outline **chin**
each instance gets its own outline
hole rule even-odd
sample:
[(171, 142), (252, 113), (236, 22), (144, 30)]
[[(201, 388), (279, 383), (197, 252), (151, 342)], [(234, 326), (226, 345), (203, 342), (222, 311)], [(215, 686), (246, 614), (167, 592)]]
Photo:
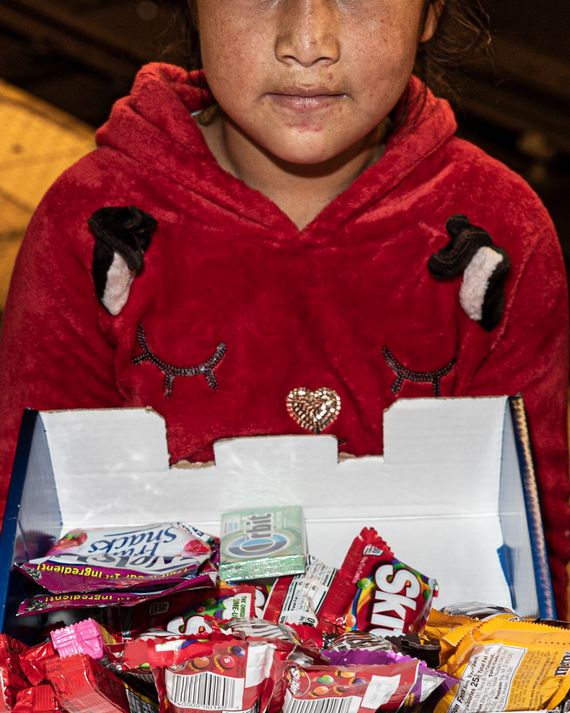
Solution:
[(343, 154), (347, 147), (343, 146), (339, 147), (321, 139), (315, 140), (316, 136), (309, 137), (305, 135), (301, 140), (285, 142), (272, 142), (267, 148), (270, 154), (281, 162), (307, 166), (324, 164), (333, 160)]

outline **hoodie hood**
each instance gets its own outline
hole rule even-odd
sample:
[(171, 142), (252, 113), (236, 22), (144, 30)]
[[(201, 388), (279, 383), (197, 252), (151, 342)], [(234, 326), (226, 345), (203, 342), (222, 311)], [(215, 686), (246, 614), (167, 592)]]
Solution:
[[(275, 231), (299, 231), (285, 214), (270, 200), (221, 168), (206, 143), (193, 115), (211, 105), (213, 100), (202, 71), (189, 72), (177, 66), (161, 63), (152, 63), (143, 67), (137, 75), (130, 95), (115, 103), (109, 119), (96, 134), (98, 147), (107, 147), (121, 153), (142, 166), (232, 212)], [(411, 77), (396, 122), (398, 128), (390, 137), (383, 155), (377, 162), (362, 173), (349, 187), (326, 206), (310, 225), (321, 220), (340, 225), (352, 220), (399, 185), (413, 171), (455, 133), (456, 121), (447, 101), (435, 98), (416, 77)], [(248, 205), (247, 216), (243, 215), (243, 205)]]

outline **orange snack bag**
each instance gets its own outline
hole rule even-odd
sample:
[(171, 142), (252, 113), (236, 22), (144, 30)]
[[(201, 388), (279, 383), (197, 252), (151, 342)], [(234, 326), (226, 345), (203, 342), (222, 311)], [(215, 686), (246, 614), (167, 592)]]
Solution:
[(570, 690), (570, 631), (527, 621), (513, 621), (497, 617), (472, 626), (466, 624), (451, 630), (447, 637), (448, 646), (455, 638), (456, 648), (441, 667), (442, 670), (461, 679), (458, 686), (444, 696), (435, 709), (435, 713), (474, 713), (478, 711), (516, 711), (553, 709), (564, 699)]
[(440, 665), (443, 666), (455, 651), (459, 643), (471, 629), (478, 627), (485, 621), (492, 619), (509, 620), (518, 620), (517, 616), (513, 613), (506, 612), (493, 614), (484, 619), (480, 619), (463, 614), (451, 614), (445, 611), (432, 609), (430, 613), (421, 638), (425, 641), (440, 644)]

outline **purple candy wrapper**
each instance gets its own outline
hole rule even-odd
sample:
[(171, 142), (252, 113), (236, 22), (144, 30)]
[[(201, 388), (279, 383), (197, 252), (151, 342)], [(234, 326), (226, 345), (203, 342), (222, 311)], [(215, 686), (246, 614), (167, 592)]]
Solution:
[(36, 595), (23, 601), (18, 608), (17, 616), (34, 615), (40, 613), (67, 609), (115, 606), (130, 607), (140, 603), (156, 599), (188, 589), (209, 589), (217, 582), (217, 571), (212, 568), (167, 589), (147, 592), (126, 592), (114, 591)]
[[(338, 666), (363, 665), (385, 665), (400, 662), (418, 660), (389, 650), (354, 649), (341, 651), (325, 650), (321, 653), (331, 665)], [(425, 662), (419, 660), (418, 677), (406, 700), (406, 705), (416, 705), (425, 701), (436, 689), (439, 696), (443, 696), (451, 687), (458, 683), (458, 679), (445, 673), (429, 668)]]
[(20, 564), (19, 568), (28, 576), (53, 594), (73, 592), (93, 592), (114, 589), (146, 589), (152, 587), (163, 589), (196, 576), (200, 570), (212, 557), (215, 539), (188, 524), (178, 522), (146, 526), (71, 531), (59, 540), (44, 557)]

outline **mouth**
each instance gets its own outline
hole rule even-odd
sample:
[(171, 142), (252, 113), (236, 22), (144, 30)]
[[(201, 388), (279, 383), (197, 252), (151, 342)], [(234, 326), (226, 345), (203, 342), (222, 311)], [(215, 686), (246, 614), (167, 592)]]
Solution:
[(327, 108), (333, 106), (346, 99), (346, 94), (332, 90), (330, 88), (318, 86), (307, 87), (299, 86), (294, 86), (281, 89), (266, 94), (273, 102), (279, 106), (297, 111), (312, 111)]

